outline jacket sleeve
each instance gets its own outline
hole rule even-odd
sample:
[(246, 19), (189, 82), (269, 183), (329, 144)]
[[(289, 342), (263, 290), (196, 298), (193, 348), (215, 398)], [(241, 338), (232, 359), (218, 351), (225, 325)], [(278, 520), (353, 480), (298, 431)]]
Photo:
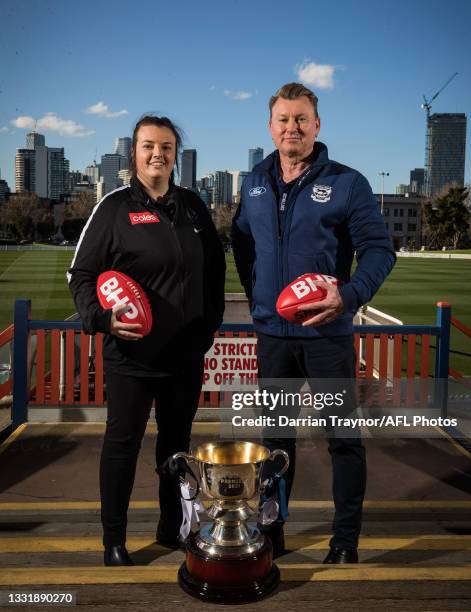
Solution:
[(240, 203), (233, 220), (232, 229), (232, 243), (235, 262), (242, 286), (248, 299), (252, 299), (252, 291), (253, 287), (252, 276), (252, 271), (255, 260), (255, 242), (252, 235), (244, 201), (242, 188)]
[(359, 307), (372, 299), (395, 264), (396, 257), (388, 231), (378, 205), (366, 178), (359, 174), (355, 180), (352, 189), (347, 210), (347, 216), (348, 226), (353, 248), (356, 252), (357, 267), (349, 282), (338, 289), (344, 303), (345, 310), (355, 312)]
[(105, 199), (95, 206), (81, 234), (67, 277), (70, 289), (85, 332), (93, 335), (98, 332), (109, 333), (112, 310), (103, 310), (97, 298), (96, 287), (96, 282), (100, 273), (110, 268), (110, 252), (112, 244), (112, 232), (109, 215), (105, 209), (112, 204)]

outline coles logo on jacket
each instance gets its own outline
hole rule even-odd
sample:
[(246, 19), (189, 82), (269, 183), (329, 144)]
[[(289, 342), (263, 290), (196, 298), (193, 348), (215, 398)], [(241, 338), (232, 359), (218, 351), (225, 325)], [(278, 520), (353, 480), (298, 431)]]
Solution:
[(161, 221), (155, 213), (143, 212), (133, 212), (128, 214), (132, 225), (147, 223), (156, 223)]

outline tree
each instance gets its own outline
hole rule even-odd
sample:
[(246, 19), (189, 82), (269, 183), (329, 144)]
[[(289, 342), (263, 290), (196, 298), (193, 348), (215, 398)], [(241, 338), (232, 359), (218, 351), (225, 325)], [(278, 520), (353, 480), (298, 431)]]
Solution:
[(220, 205), (216, 207), (214, 215), (214, 222), (220, 239), (223, 244), (231, 244), (231, 232), (232, 220), (236, 210), (236, 206), (228, 204)]
[(88, 219), (95, 204), (95, 197), (93, 193), (87, 192), (80, 192), (76, 200), (73, 202), (66, 204), (64, 210), (64, 219), (81, 219), (85, 221)]
[(22, 240), (38, 239), (48, 236), (54, 228), (53, 218), (49, 201), (41, 199), (34, 193), (23, 192), (10, 197), (9, 202), (2, 206), (1, 213), (1, 222), (4, 227), (13, 233), (17, 239)]
[(65, 239), (73, 241), (79, 237), (84, 226), (96, 202), (93, 194), (89, 192), (80, 192), (76, 200), (73, 202), (66, 204), (64, 210), (64, 220), (61, 226), (62, 233)]
[(430, 204), (426, 204), (424, 210), (426, 223), (428, 227), (429, 241), (429, 245), (439, 248), (446, 246), (451, 246), (456, 249), (467, 240), (469, 228), (468, 222), (471, 215), (465, 204), (468, 196), (468, 192), (466, 188), (458, 187), (451, 187), (447, 193), (438, 197), (435, 201), (435, 207)]

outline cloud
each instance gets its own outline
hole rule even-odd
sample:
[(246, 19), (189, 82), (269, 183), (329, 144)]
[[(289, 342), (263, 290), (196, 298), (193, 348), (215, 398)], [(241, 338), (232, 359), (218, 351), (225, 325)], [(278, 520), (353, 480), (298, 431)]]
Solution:
[(0, 133), (7, 132), (9, 132), (9, 128), (4, 126), (3, 126), (1, 127), (0, 128)]
[(76, 137), (82, 137), (89, 136), (95, 133), (94, 131), (85, 129), (85, 127), (72, 120), (68, 120), (60, 118), (54, 113), (48, 113), (37, 120), (30, 116), (21, 116), (11, 121), (11, 124), (19, 128), (30, 129), (41, 131), (49, 131), (58, 133), (61, 135)]
[(322, 89), (333, 89), (334, 85), (333, 75), (334, 76), (335, 67), (331, 65), (325, 65), (317, 64), (308, 60), (304, 60), (302, 64), (295, 66), (295, 71), (299, 79), (304, 83)]
[(244, 100), (248, 99), (252, 97), (252, 93), (244, 91), (238, 91), (224, 90), (224, 95), (234, 100)]
[(84, 112), (88, 114), (92, 114), (103, 117), (108, 118), (115, 118), (124, 115), (128, 114), (128, 111), (125, 109), (118, 111), (113, 112), (109, 111), (109, 107), (102, 101), (100, 101), (95, 104), (87, 108)]

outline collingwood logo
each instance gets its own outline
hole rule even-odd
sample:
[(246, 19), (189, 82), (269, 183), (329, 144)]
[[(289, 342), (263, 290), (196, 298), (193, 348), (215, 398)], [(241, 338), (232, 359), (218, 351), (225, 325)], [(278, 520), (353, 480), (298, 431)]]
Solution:
[(331, 191), (332, 193), (332, 187), (330, 186), (319, 185), (315, 184), (313, 188), (311, 196), (310, 196), (312, 200), (317, 202), (324, 203), (330, 201)]
[(254, 187), (250, 189), (249, 194), (252, 197), (256, 197), (261, 195), (265, 193), (266, 192), (266, 188), (264, 187), (258, 186), (260, 187)]

